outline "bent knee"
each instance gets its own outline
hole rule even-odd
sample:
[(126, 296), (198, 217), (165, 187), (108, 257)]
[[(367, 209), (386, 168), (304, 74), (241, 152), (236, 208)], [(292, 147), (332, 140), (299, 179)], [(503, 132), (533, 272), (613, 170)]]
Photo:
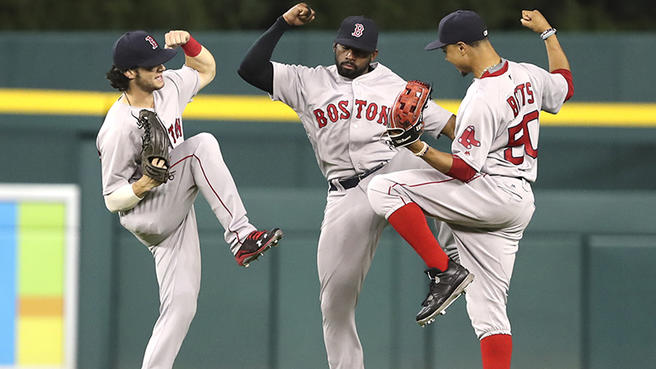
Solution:
[(373, 178), (369, 183), (367, 189), (367, 196), (371, 207), (379, 216), (386, 216), (396, 205), (398, 194), (395, 190), (397, 184), (392, 180), (383, 175), (380, 175)]
[(373, 177), (368, 184), (367, 189), (367, 195), (371, 198), (372, 193), (387, 193), (387, 190), (390, 186), (390, 180), (383, 175), (378, 175)]
[(199, 145), (199, 146), (203, 146), (208, 145), (214, 147), (218, 147), (219, 145), (218, 141), (215, 136), (211, 134), (206, 132), (202, 132), (194, 136), (193, 139), (197, 140)]
[(215, 136), (209, 133), (204, 132), (196, 135), (189, 139), (194, 141), (195, 147), (194, 151), (196, 155), (200, 157), (204, 157), (208, 155), (212, 157), (221, 156), (221, 152), (219, 143)]

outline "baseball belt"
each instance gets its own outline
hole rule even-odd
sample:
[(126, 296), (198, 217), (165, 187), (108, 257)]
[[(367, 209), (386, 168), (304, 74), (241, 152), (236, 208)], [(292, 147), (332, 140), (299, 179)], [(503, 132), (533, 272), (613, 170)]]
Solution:
[(334, 179), (329, 181), (329, 191), (335, 191), (339, 189), (339, 187), (343, 188), (344, 190), (352, 188), (358, 185), (359, 182), (371, 174), (383, 167), (388, 162), (382, 162), (372, 168), (364, 171), (365, 172), (350, 177), (346, 177), (338, 179)]

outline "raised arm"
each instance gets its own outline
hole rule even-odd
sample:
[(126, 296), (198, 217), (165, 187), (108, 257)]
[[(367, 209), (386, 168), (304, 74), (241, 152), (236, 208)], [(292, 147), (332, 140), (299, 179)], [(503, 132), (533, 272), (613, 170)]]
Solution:
[(276, 22), (263, 34), (262, 34), (250, 48), (242, 61), (238, 70), (238, 74), (248, 83), (260, 89), (269, 93), (273, 93), (273, 66), (270, 60), (275, 47), (285, 31), (293, 26), (298, 26), (306, 24), (312, 21), (315, 17), (315, 13), (306, 3), (299, 3), (290, 9), (276, 20)]
[(557, 38), (555, 30), (548, 22), (544, 16), (537, 10), (522, 10), (522, 17), (521, 21), (522, 25), (541, 35), (544, 39), (549, 63), (549, 71), (551, 72), (561, 69), (570, 70), (570, 66), (566, 56)]
[(574, 86), (573, 79), (569, 63), (565, 54), (556, 36), (556, 29), (551, 26), (543, 15), (537, 10), (522, 10), (521, 24), (539, 34), (544, 41), (548, 57), (549, 68), (549, 72), (562, 75), (565, 79), (567, 83), (567, 92), (564, 101), (568, 100), (573, 96), (574, 90)]
[(182, 30), (172, 30), (165, 34), (166, 48), (173, 48), (181, 46), (185, 54), (185, 65), (199, 72), (199, 90), (208, 85), (214, 78), (216, 74), (216, 64), (213, 55), (203, 46), (191, 36), (189, 32)]

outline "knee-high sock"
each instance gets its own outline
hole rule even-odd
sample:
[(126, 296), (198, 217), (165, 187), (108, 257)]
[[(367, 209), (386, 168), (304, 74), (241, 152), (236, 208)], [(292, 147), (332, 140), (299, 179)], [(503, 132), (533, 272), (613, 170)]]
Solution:
[(389, 216), (388, 221), (393, 227), (414, 249), (424, 261), (429, 268), (436, 268), (442, 271), (446, 270), (448, 266), (448, 257), (442, 249), (432, 233), (426, 221), (424, 213), (418, 205), (413, 202), (403, 206)]
[(480, 341), (483, 369), (510, 369), (512, 352), (512, 336), (505, 334), (499, 334), (486, 337)]

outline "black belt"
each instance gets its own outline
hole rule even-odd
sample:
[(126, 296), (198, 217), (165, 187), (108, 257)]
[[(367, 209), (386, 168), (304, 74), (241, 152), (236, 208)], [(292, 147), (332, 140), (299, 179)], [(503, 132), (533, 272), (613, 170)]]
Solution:
[(329, 191), (335, 191), (339, 189), (334, 182), (338, 182), (340, 186), (344, 189), (349, 189), (357, 186), (359, 182), (371, 174), (383, 167), (387, 162), (382, 162), (374, 167), (363, 172), (363, 173), (353, 176), (329, 181)]

